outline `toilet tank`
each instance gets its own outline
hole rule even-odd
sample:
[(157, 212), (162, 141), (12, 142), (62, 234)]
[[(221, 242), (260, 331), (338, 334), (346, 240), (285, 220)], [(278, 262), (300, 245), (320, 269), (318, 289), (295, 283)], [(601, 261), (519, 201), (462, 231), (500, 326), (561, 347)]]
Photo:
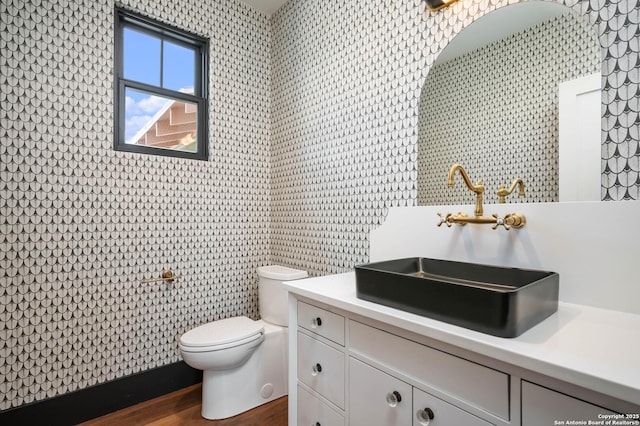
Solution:
[(277, 265), (258, 267), (258, 299), (260, 316), (264, 321), (281, 326), (288, 326), (288, 293), (283, 287), (282, 282), (306, 278), (309, 274), (305, 271)]

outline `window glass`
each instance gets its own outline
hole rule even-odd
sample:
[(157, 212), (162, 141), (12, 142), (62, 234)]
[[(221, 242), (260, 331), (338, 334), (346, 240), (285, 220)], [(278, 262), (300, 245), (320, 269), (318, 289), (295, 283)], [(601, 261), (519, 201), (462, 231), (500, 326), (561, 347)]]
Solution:
[(194, 50), (180, 45), (165, 41), (163, 51), (163, 80), (162, 84), (164, 88), (189, 93), (193, 93), (195, 81), (195, 54)]
[(189, 152), (197, 152), (197, 135), (198, 107), (196, 103), (156, 95), (137, 90), (126, 88), (125, 127), (125, 143), (131, 145), (138, 145), (153, 148), (158, 148), (178, 150)]
[(123, 58), (124, 78), (152, 85), (160, 86), (160, 69), (161, 47), (161, 40), (157, 38), (130, 28), (124, 28), (123, 41)]

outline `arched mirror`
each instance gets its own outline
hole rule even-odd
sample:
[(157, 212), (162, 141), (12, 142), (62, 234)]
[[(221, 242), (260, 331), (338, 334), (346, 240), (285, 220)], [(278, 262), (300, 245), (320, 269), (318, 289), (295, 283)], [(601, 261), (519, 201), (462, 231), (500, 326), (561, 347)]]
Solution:
[[(559, 87), (586, 78), (595, 79), (595, 96), (588, 101), (596, 115), (595, 132), (590, 133), (595, 150), (596, 177), (595, 190), (599, 195), (600, 137), (600, 85), (601, 53), (595, 29), (583, 16), (560, 4), (542, 1), (529, 1), (502, 7), (483, 16), (461, 31), (439, 55), (428, 75), (422, 90), (419, 108), (418, 205), (466, 204), (472, 202), (473, 196), (460, 181), (451, 188), (446, 186), (448, 168), (455, 163), (463, 164), (473, 182), (483, 180), (485, 187), (485, 203), (498, 203), (497, 190), (501, 183), (508, 186), (514, 178), (522, 178), (526, 186), (526, 197), (518, 198), (516, 190), (506, 202), (550, 202), (559, 200)], [(586, 118), (580, 111), (574, 116)]]

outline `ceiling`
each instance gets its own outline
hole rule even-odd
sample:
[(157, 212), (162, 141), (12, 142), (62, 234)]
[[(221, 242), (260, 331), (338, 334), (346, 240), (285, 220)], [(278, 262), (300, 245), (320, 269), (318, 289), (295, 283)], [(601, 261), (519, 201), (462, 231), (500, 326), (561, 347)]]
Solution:
[(238, 0), (248, 5), (253, 8), (270, 16), (282, 6), (287, 0)]

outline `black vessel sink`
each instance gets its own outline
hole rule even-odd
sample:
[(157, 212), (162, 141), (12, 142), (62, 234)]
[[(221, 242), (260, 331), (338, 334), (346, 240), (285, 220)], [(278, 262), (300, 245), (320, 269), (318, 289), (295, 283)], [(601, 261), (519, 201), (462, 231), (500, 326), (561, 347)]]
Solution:
[(559, 274), (552, 272), (502, 267), (415, 257), (366, 264), (355, 267), (357, 297), (366, 300), (500, 337), (517, 337), (558, 310)]

